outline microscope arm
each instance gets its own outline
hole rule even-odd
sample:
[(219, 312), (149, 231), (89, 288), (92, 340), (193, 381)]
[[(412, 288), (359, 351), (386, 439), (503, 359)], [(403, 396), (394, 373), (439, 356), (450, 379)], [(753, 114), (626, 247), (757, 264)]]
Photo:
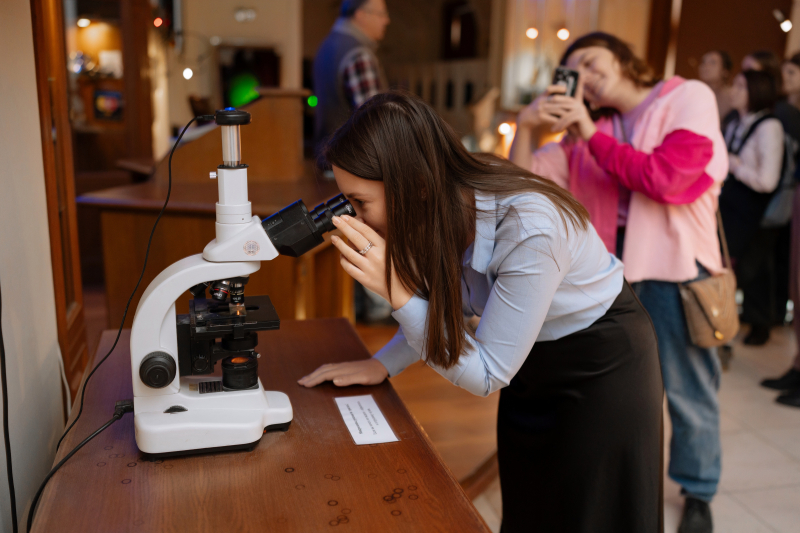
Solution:
[[(197, 254), (178, 261), (163, 271), (152, 281), (143, 295), (137, 308), (131, 332), (131, 361), (133, 376), (133, 392), (136, 397), (176, 394), (179, 390), (178, 353), (175, 301), (192, 286), (208, 281), (249, 275), (259, 270), (261, 265), (259, 261), (211, 262), (204, 259), (202, 254)], [(166, 386), (159, 388), (148, 387), (139, 379), (142, 360), (150, 355), (160, 352), (171, 358), (174, 370), (173, 379)]]

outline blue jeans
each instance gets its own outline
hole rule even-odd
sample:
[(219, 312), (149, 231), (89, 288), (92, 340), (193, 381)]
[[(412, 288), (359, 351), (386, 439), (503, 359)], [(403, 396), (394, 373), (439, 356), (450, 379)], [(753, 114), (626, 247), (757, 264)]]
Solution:
[[(649, 280), (632, 284), (633, 289), (652, 318), (658, 338), (658, 345), (663, 378), (673, 430), (670, 445), (670, 460), (668, 474), (676, 482), (682, 486), (684, 494), (709, 502), (716, 493), (721, 471), (721, 447), (719, 429), (719, 407), (717, 395), (721, 370), (720, 363), (715, 349), (704, 349), (692, 344), (690, 339), (677, 283)], [(700, 280), (710, 274), (700, 265)]]

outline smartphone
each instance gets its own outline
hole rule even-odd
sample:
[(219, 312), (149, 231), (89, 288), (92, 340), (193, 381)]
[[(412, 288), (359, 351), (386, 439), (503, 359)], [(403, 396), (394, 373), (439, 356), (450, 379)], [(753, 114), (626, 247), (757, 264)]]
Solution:
[(566, 89), (565, 95), (567, 96), (574, 97), (576, 92), (579, 74), (577, 71), (564, 67), (558, 66), (555, 71), (552, 84), (555, 85), (563, 85)]

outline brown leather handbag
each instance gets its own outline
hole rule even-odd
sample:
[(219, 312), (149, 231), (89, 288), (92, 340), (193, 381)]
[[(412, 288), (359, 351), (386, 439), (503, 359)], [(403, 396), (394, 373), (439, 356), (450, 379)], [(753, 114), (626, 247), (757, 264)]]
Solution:
[(719, 211), (717, 211), (717, 224), (725, 262), (724, 271), (700, 280), (678, 284), (682, 300), (688, 328), (692, 343), (703, 348), (717, 347), (732, 341), (740, 327), (737, 305), (735, 300), (736, 280), (731, 264), (727, 243)]

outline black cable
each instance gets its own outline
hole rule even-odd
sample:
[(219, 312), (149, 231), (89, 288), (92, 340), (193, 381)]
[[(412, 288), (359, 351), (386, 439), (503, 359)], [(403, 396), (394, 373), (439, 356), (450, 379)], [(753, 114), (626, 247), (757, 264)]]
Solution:
[(8, 395), (6, 365), (6, 355), (2, 331), (2, 293), (0, 289), (0, 381), (2, 381), (3, 425), (3, 429), (7, 470), (7, 478), (9, 491), (12, 523), (12, 529), (13, 533), (17, 533), (18, 529), (15, 490), (13, 478), (8, 416)]
[(125, 413), (133, 411), (133, 400), (116, 401), (115, 412), (111, 419), (85, 439), (72, 450), (57, 464), (52, 469), (45, 478), (34, 496), (30, 509), (27, 522), (27, 532), (30, 533), (34, 515), (40, 497), (47, 483), (65, 462), (69, 459), (86, 444), (122, 417)]
[(146, 250), (144, 262), (139, 279), (127, 302), (119, 328), (114, 342), (110, 350), (91, 371), (83, 382), (81, 389), (81, 398), (80, 407), (77, 415), (71, 424), (63, 433), (57, 445), (57, 451), (68, 433), (81, 416), (84, 407), (85, 391), (88, 381), (100, 366), (109, 357), (116, 347), (122, 332), (131, 302), (139, 287), (144, 275), (147, 264), (150, 249), (153, 237), (157, 226), (168, 205), (171, 193), (172, 179), (171, 166), (173, 154), (178, 146), (182, 137), (191, 124), (197, 120), (214, 120), (214, 115), (203, 115), (192, 118), (183, 129), (177, 139), (169, 155), (168, 172), (168, 189), (166, 198), (151, 231)]

